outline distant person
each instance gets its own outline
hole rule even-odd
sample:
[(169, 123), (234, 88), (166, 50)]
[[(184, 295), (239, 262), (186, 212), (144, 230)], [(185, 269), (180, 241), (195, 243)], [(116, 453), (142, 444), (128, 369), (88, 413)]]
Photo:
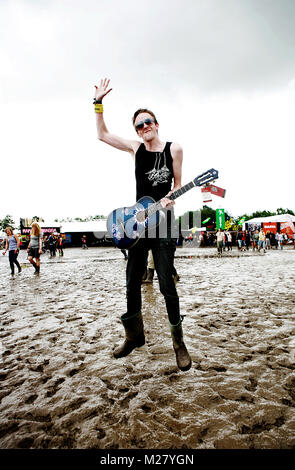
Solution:
[(252, 236), (253, 244), (253, 250), (254, 252), (256, 248), (258, 250), (259, 235), (259, 231), (256, 229), (253, 234)]
[(143, 277), (143, 283), (152, 283), (153, 281), (155, 268), (154, 261), (153, 257), (152, 250), (149, 250), (148, 255), (147, 264), (147, 268), (145, 273)]
[(276, 240), (275, 235), (272, 231), (270, 234), (270, 245), (272, 250), (275, 246), (276, 249)]
[(239, 230), (237, 236), (238, 250), (241, 251), (242, 249), (243, 234), (241, 230)]
[(83, 235), (82, 238), (82, 249), (88, 249), (87, 244), (87, 240), (86, 235)]
[(246, 247), (246, 248), (248, 252), (251, 243), (251, 239), (250, 234), (248, 230), (247, 229), (245, 233), (246, 235), (246, 241), (245, 239)]
[[(149, 250), (148, 255), (147, 264), (147, 268), (142, 279), (143, 284), (144, 283), (152, 283), (154, 278), (155, 267), (154, 262), (152, 251), (153, 250)], [(172, 276), (175, 283), (179, 281), (180, 277), (177, 272), (175, 267), (173, 263), (172, 272)]]
[(58, 235), (57, 242), (57, 246), (59, 254), (59, 256), (63, 256), (64, 255), (63, 250), (63, 237), (60, 235)]
[(244, 231), (242, 231), (242, 251), (246, 251), (246, 232)]
[(265, 235), (265, 250), (270, 250), (271, 246), (270, 237), (270, 233), (268, 230)]
[(56, 256), (56, 248), (55, 239), (52, 233), (51, 233), (48, 238), (48, 247), (50, 252), (50, 256), (52, 257)]
[[(39, 276), (40, 272), (40, 256), (42, 253), (42, 243), (43, 235), (41, 231), (41, 229), (38, 223), (34, 222), (32, 225), (32, 228), (30, 234), (30, 241), (27, 249), (29, 262), (34, 266), (35, 270), (34, 274)], [(34, 260), (35, 257), (35, 262)]]
[(279, 249), (279, 247), (282, 251), (283, 249), (283, 243), (282, 245), (283, 239), (283, 234), (282, 236), (281, 232), (277, 232), (275, 236), (276, 242), (276, 249)]
[(259, 253), (261, 249), (263, 249), (265, 253), (265, 249), (264, 247), (266, 236), (264, 231), (262, 227), (259, 233), (258, 248)]
[(224, 234), (221, 228), (220, 227), (217, 233), (216, 232), (217, 244), (217, 249), (218, 257), (221, 257), (222, 255), (223, 246), (224, 238)]
[(9, 254), (9, 260), (11, 272), (11, 279), (14, 279), (14, 265), (16, 265), (18, 269), (18, 273), (21, 273), (22, 269), (17, 259), (19, 252), (20, 241), (18, 237), (18, 236), (13, 233), (13, 229), (11, 227), (7, 227), (5, 230), (7, 236), (5, 240), (5, 250), (3, 253), (4, 256), (8, 250)]
[(228, 230), (226, 233), (227, 239), (226, 243), (227, 251), (231, 251), (230, 250), (232, 251), (232, 236), (230, 232)]

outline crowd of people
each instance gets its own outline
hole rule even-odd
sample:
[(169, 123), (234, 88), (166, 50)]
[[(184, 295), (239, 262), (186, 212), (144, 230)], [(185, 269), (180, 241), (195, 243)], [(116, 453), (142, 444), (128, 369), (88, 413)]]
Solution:
[[(215, 246), (220, 249), (230, 251), (234, 245), (240, 251), (246, 251), (250, 249), (254, 251), (260, 251), (262, 248), (264, 251), (272, 249), (283, 249), (283, 246), (290, 241), (286, 233), (265, 231), (261, 228), (260, 230), (257, 229), (252, 231), (244, 230), (234, 231), (228, 231), (220, 229), (216, 232), (205, 232), (199, 236), (198, 242), (201, 247), (209, 246)], [(295, 234), (293, 234), (293, 245), (295, 249)]]
[(63, 256), (64, 254), (63, 249), (64, 243), (63, 238), (61, 234), (57, 234), (52, 233), (51, 232), (49, 236), (44, 236), (43, 240), (42, 251), (45, 252), (49, 252), (51, 258), (56, 256), (56, 252), (58, 251), (59, 256)]
[[(58, 250), (59, 256), (63, 256), (63, 238), (61, 234), (56, 234), (52, 233), (48, 236), (44, 236), (38, 223), (34, 222), (30, 232), (30, 240), (27, 249), (27, 260), (33, 265), (35, 275), (40, 275), (40, 257), (42, 253), (49, 253), (50, 257), (55, 257)], [(18, 273), (21, 273), (22, 269), (17, 259), (20, 248), (20, 239), (17, 234), (15, 234), (12, 227), (8, 227), (5, 229), (6, 237), (4, 240), (4, 250), (2, 254), (5, 256), (8, 251), (9, 261), (11, 272), (11, 279), (15, 278), (15, 265), (18, 269)]]

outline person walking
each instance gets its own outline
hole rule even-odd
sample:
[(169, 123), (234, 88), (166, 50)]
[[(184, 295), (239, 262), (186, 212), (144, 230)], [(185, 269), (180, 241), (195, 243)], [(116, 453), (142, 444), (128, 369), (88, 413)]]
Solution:
[[(43, 234), (40, 227), (38, 223), (34, 222), (32, 225), (32, 228), (30, 234), (30, 241), (27, 249), (29, 262), (34, 266), (35, 270), (34, 274), (39, 276), (40, 272), (40, 256), (42, 253), (42, 244)], [(34, 260), (35, 257), (35, 262)]]
[(252, 236), (254, 250), (254, 252), (256, 248), (258, 250), (259, 234), (258, 229), (256, 229)]
[(56, 246), (55, 239), (52, 232), (51, 232), (48, 238), (48, 245), (50, 253), (50, 257), (52, 257), (56, 256)]
[(59, 234), (57, 238), (57, 246), (59, 254), (59, 256), (63, 256), (64, 255), (63, 250), (63, 238), (61, 234)]
[(242, 242), (243, 234), (241, 230), (239, 230), (237, 236), (238, 250), (241, 251), (242, 249)]
[[(142, 312), (141, 286), (143, 274), (146, 266), (146, 258), (148, 250), (152, 250), (155, 267), (157, 274), (161, 293), (164, 297), (170, 326), (171, 336), (177, 364), (180, 370), (188, 370), (191, 366), (191, 359), (184, 342), (182, 324), (183, 316), (180, 315), (179, 299), (173, 278), (173, 264), (176, 241), (171, 234), (174, 221), (174, 213), (172, 209), (174, 202), (169, 199), (170, 194), (181, 187), (181, 180), (183, 153), (182, 147), (178, 144), (173, 142), (163, 142), (158, 135), (159, 124), (155, 115), (152, 111), (146, 108), (140, 108), (134, 114), (132, 120), (137, 136), (140, 140), (128, 140), (110, 133), (107, 128), (104, 120), (102, 99), (112, 90), (109, 86), (109, 80), (103, 79), (95, 89), (95, 102), (96, 123), (99, 140), (120, 150), (129, 153), (133, 158), (135, 166), (136, 192), (136, 201), (145, 196), (151, 196), (156, 202), (160, 200), (165, 213), (165, 222), (168, 228), (165, 236), (159, 231), (155, 238), (141, 238), (129, 250), (126, 272), (127, 312), (122, 315), (121, 319), (125, 332), (125, 340), (113, 353), (115, 358), (127, 356), (136, 348), (145, 344), (145, 339)], [(171, 191), (172, 180), (174, 185)]]
[(82, 242), (82, 249), (88, 249), (87, 242), (87, 240), (86, 235), (83, 235), (81, 240)]
[(267, 231), (265, 235), (265, 248), (266, 250), (270, 250), (271, 249), (270, 236), (270, 231)]
[(14, 273), (15, 273), (14, 269), (14, 265), (16, 265), (18, 269), (18, 273), (21, 273), (22, 269), (17, 259), (19, 252), (20, 241), (17, 235), (13, 233), (13, 229), (11, 227), (7, 227), (5, 230), (6, 234), (5, 245), (5, 249), (3, 253), (4, 256), (8, 250), (9, 254), (9, 260), (11, 272), (11, 279), (15, 279)]
[(263, 228), (261, 228), (259, 233), (258, 248), (259, 253), (262, 248), (265, 253), (265, 242), (266, 236), (264, 231)]
[[(149, 250), (148, 255), (147, 263), (147, 267), (143, 276), (142, 281), (144, 283), (152, 283), (154, 278), (154, 274), (155, 268), (153, 257), (152, 250)], [(176, 269), (173, 263), (173, 266), (172, 275), (175, 283), (179, 281), (180, 277), (176, 270)], [(176, 251), (176, 246), (175, 249)]]
[(224, 238), (224, 234), (221, 228), (220, 227), (217, 233), (216, 232), (217, 244), (217, 249), (218, 257), (221, 257), (222, 255), (223, 246)]
[(153, 257), (152, 250), (149, 250), (148, 255), (147, 263), (147, 267), (142, 280), (143, 283), (152, 283), (154, 278), (154, 274), (155, 268)]
[(231, 250), (232, 252), (232, 236), (230, 232), (228, 231), (226, 232), (227, 238), (227, 251)]
[(248, 230), (246, 230), (245, 234), (246, 234), (245, 236), (246, 250), (249, 251), (249, 248), (251, 243), (251, 239), (250, 234)]
[(283, 243), (282, 245), (283, 239), (283, 234), (282, 236), (281, 232), (277, 232), (275, 236), (276, 242), (276, 249), (279, 249), (279, 247), (282, 251), (283, 249)]

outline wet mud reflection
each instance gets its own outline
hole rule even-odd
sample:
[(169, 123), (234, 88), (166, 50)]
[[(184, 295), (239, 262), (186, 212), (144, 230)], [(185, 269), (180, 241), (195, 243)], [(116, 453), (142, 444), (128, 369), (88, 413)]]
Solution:
[(27, 265), (24, 252), (19, 253), (24, 272), (13, 281), (9, 279), (9, 263), (3, 256), (0, 260), (1, 323), (0, 339), (0, 448), (143, 448), (193, 448), (295, 448), (295, 345), (294, 336), (295, 292), (295, 250), (272, 251), (263, 255), (251, 254), (228, 256), (218, 260), (214, 249), (177, 249), (175, 264), (181, 280), (177, 285), (184, 321), (183, 326), (186, 343), (194, 362), (190, 371), (181, 373), (176, 366), (164, 300), (159, 292), (157, 280), (142, 287), (146, 345), (122, 359), (113, 359), (112, 350), (124, 337), (119, 317), (125, 310), (125, 261), (120, 251), (112, 248), (94, 248), (89, 250), (66, 249), (64, 258), (48, 259), (47, 254), (41, 257), (41, 277), (33, 277), (33, 269)]

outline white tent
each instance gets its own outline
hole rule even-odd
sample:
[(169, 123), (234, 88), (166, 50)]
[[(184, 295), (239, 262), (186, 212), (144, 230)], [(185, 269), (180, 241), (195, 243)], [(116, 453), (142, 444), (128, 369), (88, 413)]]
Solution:
[(293, 223), (295, 222), (295, 216), (288, 214), (281, 214), (277, 215), (264, 217), (255, 218), (245, 221), (245, 223), (259, 223), (278, 222), (289, 222), (290, 220), (290, 218)]
[(106, 223), (106, 219), (102, 219), (98, 220), (83, 222), (76, 222), (78, 221), (70, 222), (62, 222), (61, 225), (61, 230), (60, 228), (61, 233), (71, 233), (94, 232), (92, 233), (99, 232), (107, 232)]
[(286, 223), (289, 224), (290, 228), (294, 231), (295, 220), (295, 216), (288, 214), (280, 214), (278, 215), (271, 216), (265, 217), (260, 217), (251, 219), (244, 222), (243, 226), (243, 230), (245, 230), (245, 224), (260, 224), (264, 223), (265, 224), (278, 223), (278, 222), (282, 224)]

